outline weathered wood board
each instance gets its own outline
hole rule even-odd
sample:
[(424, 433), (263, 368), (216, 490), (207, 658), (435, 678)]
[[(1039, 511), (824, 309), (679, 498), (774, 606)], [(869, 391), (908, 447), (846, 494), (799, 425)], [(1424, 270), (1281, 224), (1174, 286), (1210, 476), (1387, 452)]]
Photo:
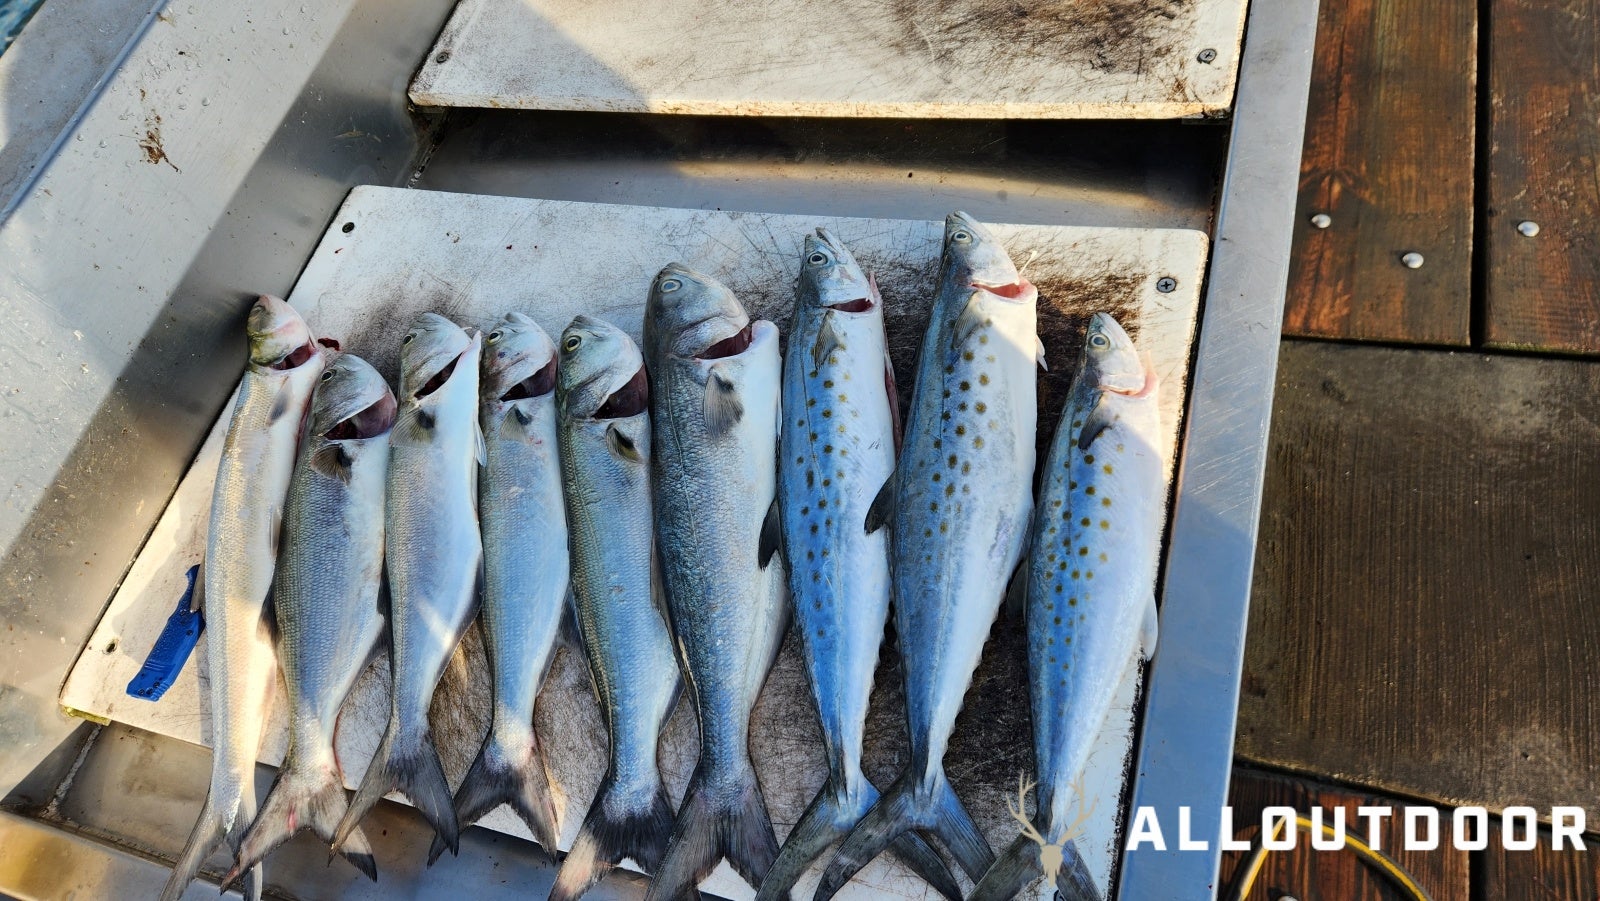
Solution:
[(847, 0), (843, 3), (796, 0), (732, 4), (709, 0), (667, 0), (645, 9), (615, 0), (462, 0), (410, 89), (419, 105), (737, 115), (957, 118), (1168, 118), (1226, 111), (1232, 102), (1247, 0)]
[[(786, 322), (803, 233), (819, 224), (833, 228), (880, 280), (896, 369), (911, 373), (939, 257), (942, 223), (790, 216), (615, 206), (358, 187), (337, 217), (290, 297), (320, 333), (337, 337), (395, 379), (400, 338), (416, 313), (434, 309), (472, 327), (487, 328), (507, 310), (525, 311), (554, 333), (579, 312), (599, 314), (638, 335), (648, 283), (663, 264), (680, 259), (727, 281), (756, 314)], [(1054, 367), (1041, 377), (1041, 445), (1058, 417), (1088, 313), (1114, 312), (1152, 355), (1160, 372), (1167, 460), (1173, 460), (1207, 243), (1199, 232), (1000, 225), (996, 230), (1041, 290), (1041, 333)], [(61, 702), (70, 708), (200, 744), (207, 741), (210, 723), (195, 661), (158, 704), (131, 698), (122, 690), (144, 659), (183, 587), (185, 568), (200, 560), (224, 414), (111, 604), (65, 687)], [(1019, 831), (1005, 810), (1019, 771), (1031, 770), (1022, 628), (1005, 618), (996, 628), (946, 761), (953, 782), (996, 849), (1010, 842)], [(826, 773), (812, 702), (790, 641), (770, 678), (754, 716), (752, 743), (759, 775), (781, 837), (796, 822)], [(604, 768), (606, 739), (582, 657), (563, 650), (546, 684), (535, 720), (563, 806), (562, 848), (572, 841)], [(487, 725), (487, 678), (476, 630), (453, 664), (434, 706), (435, 732), (451, 783), (459, 782)], [(1085, 779), (1104, 799), (1081, 847), (1103, 885), (1110, 876), (1139, 673), (1132, 666)], [(347, 781), (359, 783), (387, 716), (388, 666), (375, 664), (360, 681), (345, 709), (338, 745)], [(906, 757), (898, 672), (888, 664), (881, 671), (868, 730), (867, 769), (881, 785), (895, 776)], [(692, 712), (685, 703), (670, 724), (660, 758), (675, 800), (680, 799), (697, 754)], [(850, 897), (932, 896), (922, 883), (885, 857), (861, 874)], [(754, 894), (724, 864), (705, 888), (735, 899)], [(279, 709), (260, 759), (280, 762), (285, 738)], [(481, 822), (486, 827), (527, 837), (521, 822), (503, 808)], [(1156, 288), (1162, 277), (1177, 281), (1169, 294)], [(801, 885), (806, 896), (819, 873), (816, 868)]]
[[(1486, 342), (1492, 346), (1600, 354), (1600, 180), (1600, 143), (1596, 139), (1596, 121), (1600, 114), (1600, 30), (1595, 23), (1600, 4), (1593, 2), (1543, 3), (1532, 0), (1497, 0), (1489, 4), (1489, 158), (1484, 243), (1486, 264), (1484, 328)], [(1517, 231), (1522, 222), (1536, 223), (1539, 232), (1530, 238)]]
[[(1469, 852), (1454, 849), (1445, 841), (1434, 851), (1403, 850), (1403, 801), (1237, 767), (1229, 791), (1237, 839), (1259, 844), (1262, 809), (1271, 806), (1288, 806), (1308, 815), (1313, 807), (1324, 808), (1324, 821), (1332, 823), (1332, 810), (1343, 808), (1349, 834), (1366, 841), (1368, 821), (1356, 818), (1358, 806), (1389, 806), (1396, 812), (1379, 827), (1381, 849), (1409, 872), (1435, 901), (1468, 901), (1470, 876)], [(1350, 901), (1388, 901), (1397, 897), (1395, 888), (1351, 850), (1337, 852), (1312, 849), (1308, 830), (1301, 829), (1293, 851), (1270, 851), (1246, 901), (1273, 901), (1285, 897)], [(1249, 852), (1224, 852), (1218, 884), (1231, 892), (1235, 888), (1239, 866)]]
[[(1300, 190), (1284, 330), (1291, 335), (1465, 346), (1471, 339), (1473, 205), (1477, 5), (1443, 0), (1398, 4), (1368, 0), (1322, 4), (1302, 159)], [(1401, 264), (1402, 255), (1419, 252), (1425, 263), (1415, 270)], [(1320, 229), (1310, 219), (1321, 213), (1332, 221)]]
[(1596, 660), (1600, 660), (1600, 620), (1595, 614), (1593, 574), (1600, 570), (1600, 366), (1580, 361), (1390, 349), (1290, 340), (1282, 346), (1238, 723), (1237, 753), (1245, 759), (1456, 805), (1585, 805), (1591, 823), (1600, 822)]
[(1488, 848), (1482, 854), (1484, 861), (1478, 894), (1473, 897), (1485, 901), (1522, 901), (1526, 899), (1600, 899), (1600, 848), (1591, 836), (1585, 836), (1586, 850), (1567, 848), (1559, 851), (1553, 850), (1551, 832), (1541, 829), (1537, 846), (1530, 851), (1512, 851), (1504, 849), (1500, 822), (1491, 820)]

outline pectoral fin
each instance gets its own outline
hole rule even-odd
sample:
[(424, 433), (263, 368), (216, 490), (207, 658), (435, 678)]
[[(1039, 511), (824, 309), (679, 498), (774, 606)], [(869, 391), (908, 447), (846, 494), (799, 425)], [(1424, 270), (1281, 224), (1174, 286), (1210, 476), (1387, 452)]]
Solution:
[(1080, 451), (1087, 451), (1098, 437), (1117, 420), (1116, 414), (1112, 412), (1107, 402), (1103, 392), (1097, 399), (1093, 408), (1085, 419), (1078, 441), (1078, 447)]
[(268, 420), (269, 424), (276, 423), (288, 410), (290, 394), (291, 392), (287, 390), (279, 390), (274, 399), (273, 405), (270, 411)]
[(478, 419), (474, 416), (472, 428), (475, 442), (475, 457), (479, 466), (486, 466), (487, 462), (487, 457), (485, 437), (480, 423)]
[(606, 443), (611, 452), (619, 458), (642, 464), (644, 460), (634, 440), (623, 432), (614, 422), (607, 427), (605, 434)]
[(962, 312), (958, 317), (952, 329), (951, 349), (959, 348), (967, 342), (976, 331), (990, 324), (991, 320), (982, 310), (979, 293), (974, 291)]
[(714, 438), (719, 438), (735, 426), (742, 418), (744, 409), (733, 381), (720, 366), (712, 366), (707, 379), (703, 413), (709, 435)]
[(309, 464), (313, 470), (346, 485), (350, 485), (352, 459), (341, 443), (328, 443), (313, 453), (310, 458)]
[(895, 501), (895, 479), (892, 472), (890, 477), (885, 483), (869, 507), (865, 520), (865, 533), (870, 534), (885, 526), (891, 518)]
[(763, 522), (759, 538), (759, 562), (762, 569), (766, 568), (778, 550), (781, 536), (778, 503), (775, 498), (768, 510)]
[(393, 442), (403, 444), (422, 444), (432, 440), (435, 419), (432, 414), (422, 408), (414, 408), (400, 416), (391, 434)]
[(1141, 643), (1143, 659), (1148, 660), (1153, 658), (1157, 646), (1158, 634), (1158, 614), (1153, 595), (1147, 604), (1142, 628)]
[(832, 353), (845, 347), (843, 340), (833, 325), (834, 315), (833, 310), (827, 310), (824, 314), (817, 338), (812, 347), (811, 354), (814, 367), (820, 367)]
[(274, 560), (278, 557), (282, 522), (282, 508), (274, 505), (269, 514), (269, 530), (271, 554)]
[(1036, 361), (1038, 366), (1043, 370), (1047, 372), (1050, 370), (1047, 362), (1045, 349), (1041, 338), (1036, 333)]
[[(513, 403), (502, 421), (498, 431), (501, 438), (529, 443), (533, 441), (534, 437), (527, 428), (533, 421), (532, 416)], [(480, 464), (484, 461), (480, 457)]]

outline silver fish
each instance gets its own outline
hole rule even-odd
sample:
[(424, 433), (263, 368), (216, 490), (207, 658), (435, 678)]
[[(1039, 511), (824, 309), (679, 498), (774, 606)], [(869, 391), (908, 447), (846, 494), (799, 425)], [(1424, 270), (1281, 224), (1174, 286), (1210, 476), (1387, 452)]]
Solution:
[(673, 629), (699, 716), (701, 751), (664, 857), (647, 894), (648, 901), (694, 897), (695, 887), (724, 856), (751, 885), (760, 885), (777, 853), (777, 844), (748, 749), (749, 717), (782, 639), (786, 617), (775, 493), (780, 381), (777, 328), (768, 321), (752, 321), (728, 288), (686, 267), (672, 263), (653, 281), (645, 318), (645, 352), (651, 375), (658, 541)]
[[(511, 804), (546, 850), (555, 854), (559, 828), (549, 778), (532, 723), (538, 691), (551, 661), (565, 611), (569, 580), (567, 537), (557, 441), (554, 391), (556, 375), (555, 348), (548, 335), (529, 316), (510, 312), (484, 339), (480, 392), (480, 422), (488, 457), (479, 479), (479, 510), (484, 562), (482, 626), (493, 686), (492, 717), (488, 735), (456, 794), (453, 806), (462, 829), (502, 803)], [(436, 836), (430, 849), (430, 864), (445, 850), (444, 837)]]
[(954, 213), (946, 219), (943, 260), (931, 317), (920, 354), (912, 406), (897, 470), (868, 512), (867, 531), (889, 524), (895, 620), (905, 682), (911, 759), (909, 766), (849, 835), (826, 870), (816, 897), (829, 898), (858, 870), (909, 829), (936, 834), (971, 878), (981, 878), (994, 856), (945, 777), (942, 756), (1009, 578), (1023, 554), (1032, 507), (1030, 484), (1035, 462), (1036, 364), (1044, 361), (1036, 329), (1037, 290), (1019, 273), (995, 235), (964, 213)]
[[(881, 296), (844, 245), (823, 228), (804, 239), (794, 315), (789, 329), (783, 386), (784, 423), (779, 458), (779, 499), (789, 585), (807, 672), (820, 717), (829, 768), (829, 777), (789, 836), (757, 896), (758, 901), (785, 896), (809, 865), (832, 843), (846, 835), (880, 796), (861, 770), (865, 720), (890, 599), (890, 574), (885, 532), (866, 533), (865, 516), (877, 490), (893, 472), (899, 422), (892, 366), (888, 357)], [(960, 899), (960, 889), (936, 853), (913, 833), (898, 839), (893, 849), (948, 897)]]
[(389, 724), (351, 805), (335, 833), (334, 848), (342, 847), (365, 814), (388, 792), (398, 790), (407, 795), (452, 851), (458, 847), (458, 826), (451, 797), (431, 735), (428, 716), (433, 693), (444, 670), (476, 612), (482, 553), (476, 506), (478, 467), (485, 455), (477, 420), (481, 334), (470, 335), (440, 315), (424, 312), (403, 339), (398, 418), (392, 432), (386, 495), (386, 564), (391, 596), (391, 642), (392, 704)]
[[(328, 842), (348, 805), (334, 742), (340, 708), (382, 638), (386, 618), (380, 599), (384, 538), (384, 501), (390, 431), (396, 416), (396, 400), (380, 374), (361, 358), (345, 353), (333, 358), (322, 372), (312, 399), (309, 425), (291, 481), (284, 514), (282, 550), (274, 585), (274, 607), (279, 637), (278, 654), (289, 698), (289, 746), (284, 762), (257, 818), (244, 836), (238, 860), (224, 885), (302, 829), (310, 828)], [(370, 878), (376, 879), (375, 864), (366, 838), (356, 829), (341, 852)]]
[[(246, 324), (251, 349), (222, 451), (211, 508), (201, 590), (195, 607), (204, 606), (213, 749), (211, 782), (204, 808), (161, 895), (163, 901), (179, 898), (211, 851), (223, 842), (237, 856), (244, 832), (257, 814), (254, 771), (275, 677), (275, 662), (266, 607), (276, 565), (282, 511), (310, 398), (325, 361), (305, 321), (285, 301), (264, 294), (255, 301)], [(244, 888), (247, 899), (259, 897), (263, 879), (260, 867), (250, 869)]]
[[(1165, 466), (1161, 455), (1157, 376), (1118, 323), (1104, 312), (1092, 316), (1077, 375), (1049, 454), (1033, 529), (1026, 609), (1029, 671), (1038, 789), (1034, 828), (1046, 846), (1063, 849), (1070, 865), (1054, 867), (1059, 891), (1070, 900), (1101, 897), (1069, 842), (1069, 804), (1084, 802), (1073, 791), (1108, 715), (1127, 664), (1142, 647), (1146, 659), (1154, 652), (1157, 628), (1154, 588), (1166, 498)], [(1040, 841), (1024, 835), (1011, 845), (976, 888), (972, 898), (1008, 900), (1042, 873)]]
[(652, 871), (661, 864), (675, 814), (657, 766), (658, 737), (676, 702), (680, 681), (669, 630), (659, 603), (650, 466), (651, 434), (648, 381), (640, 351), (624, 331), (597, 319), (579, 315), (561, 336), (558, 390), (560, 444), (571, 539), (574, 599), (592, 678), (610, 736), (609, 766), (550, 895), (552, 901), (570, 901), (582, 895), (625, 857)]

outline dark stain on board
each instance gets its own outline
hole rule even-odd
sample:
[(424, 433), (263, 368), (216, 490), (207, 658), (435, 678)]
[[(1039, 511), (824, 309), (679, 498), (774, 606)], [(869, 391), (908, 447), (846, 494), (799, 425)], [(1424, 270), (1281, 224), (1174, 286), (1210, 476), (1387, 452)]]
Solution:
[(143, 153), (145, 162), (152, 164), (165, 163), (175, 171), (182, 172), (168, 156), (164, 148), (161, 131), (162, 118), (158, 113), (150, 112), (145, 115), (142, 134), (138, 138), (138, 145)]

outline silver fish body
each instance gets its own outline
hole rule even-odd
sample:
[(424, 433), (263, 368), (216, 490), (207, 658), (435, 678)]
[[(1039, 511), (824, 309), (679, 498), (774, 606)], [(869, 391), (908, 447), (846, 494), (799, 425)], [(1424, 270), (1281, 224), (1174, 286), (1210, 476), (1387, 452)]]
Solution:
[[(163, 900), (179, 897), (212, 849), (224, 841), (236, 855), (244, 832), (257, 813), (254, 770), (275, 676), (275, 660), (267, 617), (267, 603), (276, 565), (282, 513), (308, 405), (324, 360), (304, 320), (284, 300), (262, 295), (249, 313), (250, 361), (241, 380), (221, 456), (211, 508), (201, 591), (206, 621), (206, 655), (213, 747), (212, 777), (204, 809), (162, 894)], [(262, 881), (260, 867), (252, 868), (245, 884), (246, 897), (259, 897)]]
[[(333, 358), (321, 373), (312, 402), (309, 424), (292, 477), (285, 508), (281, 554), (274, 584), (274, 609), (278, 630), (279, 658), (287, 690), (289, 745), (279, 776), (245, 837), (233, 875), (248, 868), (300, 829), (310, 828), (328, 842), (348, 804), (334, 744), (340, 708), (382, 638), (386, 618), (380, 597), (384, 542), (384, 504), (390, 430), (397, 410), (394, 396), (380, 374), (361, 358), (345, 353)], [(377, 878), (370, 847), (358, 829), (345, 844), (342, 853), (371, 878)]]
[(727, 287), (676, 263), (665, 268), (654, 281), (646, 314), (645, 349), (652, 385), (653, 456), (657, 507), (657, 534), (673, 630), (700, 721), (701, 752), (666, 853), (646, 897), (654, 899), (682, 897), (724, 857), (753, 885), (761, 883), (778, 850), (748, 748), (750, 715), (780, 643), (786, 622), (775, 500), (780, 377), (777, 328), (768, 321), (752, 321)]
[(972, 879), (980, 878), (994, 857), (947, 781), (942, 762), (950, 734), (1010, 577), (1024, 550), (1032, 505), (1030, 485), (1035, 462), (1036, 364), (1043, 361), (1036, 329), (1037, 291), (1018, 272), (995, 235), (964, 213), (948, 216), (938, 290), (920, 354), (912, 405), (897, 469), (876, 506), (868, 528), (889, 524), (895, 619), (905, 681), (911, 760), (907, 769), (844, 843), (819, 887), (818, 898), (830, 897), (856, 871), (908, 828), (937, 833)]
[(471, 335), (437, 314), (425, 313), (415, 322), (402, 347), (398, 418), (392, 432), (386, 495), (386, 567), (390, 591), (392, 702), (389, 725), (358, 791), (335, 835), (335, 847), (342, 845), (365, 813), (391, 790), (406, 793), (452, 851), (456, 848), (458, 827), (452, 801), (430, 733), (428, 711), (436, 685), (477, 609), (477, 585), (483, 556), (476, 509), (478, 468), (483, 452), (477, 418), (481, 335)]
[[(1157, 376), (1118, 323), (1108, 314), (1096, 313), (1088, 328), (1081, 364), (1049, 452), (1032, 532), (1026, 608), (1029, 674), (1038, 793), (1034, 826), (1047, 843), (1060, 846), (1073, 819), (1068, 807), (1087, 802), (1074, 787), (1103, 728), (1127, 665), (1137, 653), (1153, 654), (1156, 634), (1154, 591), (1166, 497), (1165, 464), (1161, 454)], [(985, 875), (973, 898), (1008, 899), (1041, 873), (1035, 841), (1022, 837)], [(1059, 889), (1069, 899), (1100, 897), (1069, 844), (1069, 864), (1058, 872)]]
[(570, 532), (574, 602), (593, 681), (610, 737), (608, 768), (552, 892), (552, 901), (569, 901), (583, 894), (625, 857), (653, 872), (663, 857), (675, 814), (656, 763), (659, 735), (676, 701), (681, 679), (659, 597), (650, 462), (652, 454), (648, 383), (641, 353), (624, 331), (600, 320), (579, 315), (561, 335), (558, 387), (560, 445)]

